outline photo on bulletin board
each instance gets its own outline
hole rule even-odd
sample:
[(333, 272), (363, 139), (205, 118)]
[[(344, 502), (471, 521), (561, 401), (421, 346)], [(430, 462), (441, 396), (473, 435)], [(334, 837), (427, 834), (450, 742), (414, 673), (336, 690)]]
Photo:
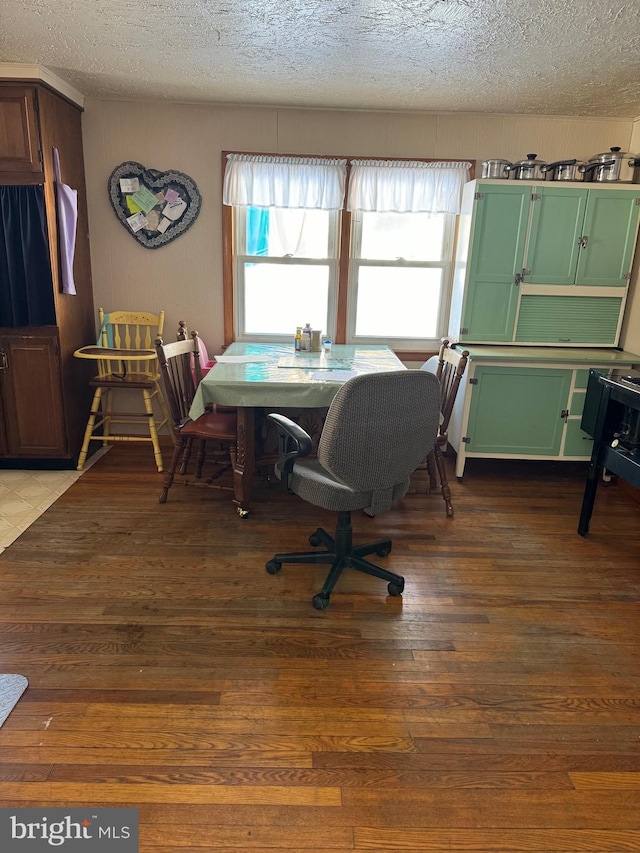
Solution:
[(201, 196), (193, 179), (184, 173), (173, 170), (163, 171), (147, 168), (136, 162), (124, 162), (114, 169), (109, 178), (108, 187), (110, 202), (119, 221), (131, 236), (143, 247), (153, 249), (166, 245), (186, 231), (196, 220), (201, 208)]

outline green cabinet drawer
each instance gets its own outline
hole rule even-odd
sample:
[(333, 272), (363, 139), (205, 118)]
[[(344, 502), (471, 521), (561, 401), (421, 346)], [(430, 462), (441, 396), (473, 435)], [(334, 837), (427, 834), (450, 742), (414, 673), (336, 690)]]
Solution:
[(569, 416), (581, 416), (583, 410), (586, 393), (586, 389), (576, 389), (571, 396), (571, 400), (569, 408)]
[(593, 446), (593, 439), (585, 432), (580, 428), (581, 420), (570, 418), (567, 422), (565, 435), (564, 450), (564, 456), (590, 458)]
[(574, 384), (574, 388), (579, 389), (586, 389), (588, 384), (589, 376), (589, 372), (590, 368), (585, 369), (578, 369), (575, 371)]

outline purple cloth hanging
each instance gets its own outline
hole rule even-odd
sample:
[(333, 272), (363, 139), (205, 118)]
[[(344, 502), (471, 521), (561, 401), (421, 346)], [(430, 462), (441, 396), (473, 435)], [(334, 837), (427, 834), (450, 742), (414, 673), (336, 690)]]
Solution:
[(59, 153), (57, 148), (53, 148), (53, 153), (56, 187), (59, 250), (61, 267), (62, 292), (66, 294), (76, 294), (73, 271), (77, 221), (77, 190), (61, 183)]

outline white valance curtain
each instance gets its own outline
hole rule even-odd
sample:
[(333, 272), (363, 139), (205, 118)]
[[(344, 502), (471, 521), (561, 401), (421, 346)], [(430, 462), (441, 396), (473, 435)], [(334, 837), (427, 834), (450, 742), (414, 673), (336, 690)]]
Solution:
[(265, 207), (305, 208), (328, 210), (343, 209), (346, 177), (346, 159), (287, 157), (259, 155), (228, 154), (224, 178), (223, 203), (227, 205)]
[(469, 180), (471, 163), (467, 162), (436, 161), (432, 162), (375, 160), (353, 160), (351, 171), (347, 207), (349, 211), (451, 213), (456, 215), (460, 212), (463, 184)]

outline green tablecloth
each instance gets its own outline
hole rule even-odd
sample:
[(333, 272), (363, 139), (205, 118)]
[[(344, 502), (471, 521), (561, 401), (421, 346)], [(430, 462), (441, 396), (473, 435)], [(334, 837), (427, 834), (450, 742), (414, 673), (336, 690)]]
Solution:
[[(232, 343), (225, 352), (224, 356), (251, 358), (256, 360), (232, 363), (219, 361), (200, 383), (190, 411), (190, 417), (195, 419), (203, 414), (208, 403), (240, 407), (282, 407), (319, 408), (329, 406), (339, 387), (352, 375), (405, 369), (403, 365), (388, 346), (334, 345), (329, 353), (295, 353), (293, 344)], [(333, 369), (321, 369), (329, 365)]]

